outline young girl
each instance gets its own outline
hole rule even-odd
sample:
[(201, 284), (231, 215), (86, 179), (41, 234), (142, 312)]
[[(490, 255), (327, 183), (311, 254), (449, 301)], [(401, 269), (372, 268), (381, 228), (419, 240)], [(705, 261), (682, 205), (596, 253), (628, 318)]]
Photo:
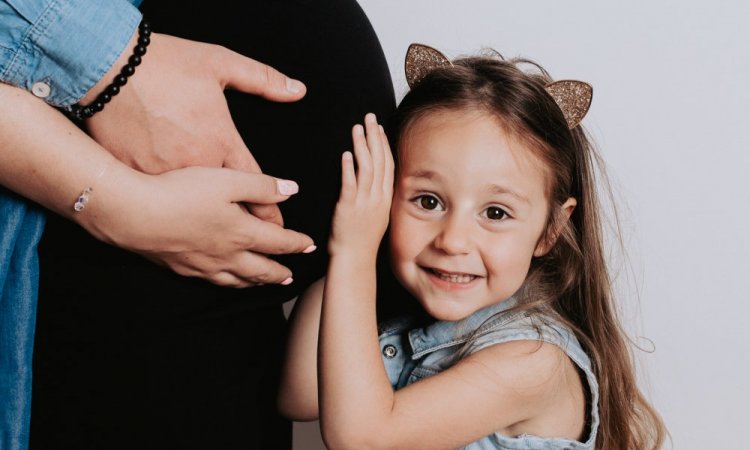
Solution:
[[(299, 421), (320, 418), (325, 445), (333, 449), (658, 449), (665, 433), (658, 415), (639, 392), (626, 339), (615, 316), (604, 255), (592, 165), (596, 156), (579, 124), (590, 104), (592, 88), (583, 82), (553, 82), (545, 72), (530, 74), (520, 70), (518, 62), (478, 56), (452, 62), (428, 46), (412, 46), (407, 57), (407, 77), (412, 88), (399, 107), (394, 128), (399, 161), (393, 190), (394, 165), (386, 136), (372, 114), (353, 129), (354, 152), (343, 154), (342, 186), (329, 245), (331, 260), (326, 278), (309, 289), (296, 307), (279, 402), (282, 412)], [(433, 320), (417, 324), (406, 319), (376, 326), (376, 253), (387, 226), (390, 209), (390, 258), (395, 275)]]

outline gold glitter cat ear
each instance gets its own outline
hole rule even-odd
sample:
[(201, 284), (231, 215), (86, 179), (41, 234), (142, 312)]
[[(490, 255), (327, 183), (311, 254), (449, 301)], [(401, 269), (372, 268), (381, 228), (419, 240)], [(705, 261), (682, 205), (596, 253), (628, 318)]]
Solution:
[(589, 110), (592, 101), (593, 89), (591, 85), (585, 82), (574, 80), (560, 80), (548, 84), (545, 88), (563, 112), (564, 116), (569, 128), (572, 129), (579, 125)]
[(405, 69), (406, 79), (410, 88), (412, 88), (430, 72), (436, 68), (445, 67), (452, 67), (453, 65), (447, 57), (437, 50), (431, 47), (422, 44), (412, 43), (408, 48), (405, 60)]

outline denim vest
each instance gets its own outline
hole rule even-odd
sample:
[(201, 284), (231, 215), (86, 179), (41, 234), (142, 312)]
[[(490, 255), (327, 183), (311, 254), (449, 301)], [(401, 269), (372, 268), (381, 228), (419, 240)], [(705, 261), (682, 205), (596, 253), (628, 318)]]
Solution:
[(589, 417), (589, 434), (585, 442), (559, 438), (545, 438), (529, 435), (511, 437), (493, 433), (463, 447), (464, 450), (593, 450), (599, 422), (598, 405), (598, 384), (593, 372), (590, 360), (571, 331), (563, 325), (545, 317), (544, 320), (536, 319), (527, 312), (508, 311), (515, 303), (512, 298), (477, 311), (467, 318), (455, 322), (439, 321), (422, 328), (411, 328), (409, 319), (399, 319), (380, 325), (379, 334), (381, 353), (389, 379), (395, 390), (445, 370), (455, 364), (461, 357), (478, 351), (495, 344), (521, 340), (540, 340), (557, 346), (563, 350), (585, 375), (590, 392)]

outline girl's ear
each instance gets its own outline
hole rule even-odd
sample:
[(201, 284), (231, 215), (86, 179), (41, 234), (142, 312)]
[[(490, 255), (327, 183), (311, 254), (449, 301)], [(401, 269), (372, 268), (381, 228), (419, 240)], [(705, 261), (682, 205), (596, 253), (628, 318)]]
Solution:
[(567, 223), (577, 204), (577, 200), (571, 196), (560, 206), (558, 210), (554, 212), (554, 217), (536, 247), (533, 254), (534, 257), (540, 257), (546, 255), (554, 246), (563, 228)]

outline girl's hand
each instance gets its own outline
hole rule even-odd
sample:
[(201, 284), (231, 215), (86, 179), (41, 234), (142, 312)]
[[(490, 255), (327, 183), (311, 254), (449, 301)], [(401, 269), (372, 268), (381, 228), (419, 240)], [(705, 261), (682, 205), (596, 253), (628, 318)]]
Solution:
[(387, 138), (382, 127), (378, 124), (374, 114), (369, 113), (365, 118), (365, 127), (356, 124), (352, 129), (354, 152), (358, 168), (355, 175), (354, 162), (351, 152), (345, 152), (342, 157), (342, 186), (340, 196), (334, 214), (331, 237), (329, 243), (329, 250), (332, 256), (344, 252), (355, 252), (376, 256), (378, 247), (387, 227), (393, 189), (394, 161)]

